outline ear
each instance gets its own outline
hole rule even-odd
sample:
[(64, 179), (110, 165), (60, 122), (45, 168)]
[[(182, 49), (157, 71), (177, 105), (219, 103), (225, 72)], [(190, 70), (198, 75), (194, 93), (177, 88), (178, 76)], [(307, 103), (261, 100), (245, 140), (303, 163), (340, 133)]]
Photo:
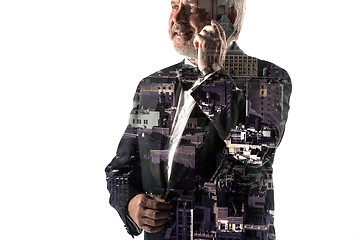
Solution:
[(234, 25), (237, 18), (237, 10), (233, 7), (232, 7), (228, 9), (227, 12), (227, 16), (229, 20), (230, 20), (233, 25)]

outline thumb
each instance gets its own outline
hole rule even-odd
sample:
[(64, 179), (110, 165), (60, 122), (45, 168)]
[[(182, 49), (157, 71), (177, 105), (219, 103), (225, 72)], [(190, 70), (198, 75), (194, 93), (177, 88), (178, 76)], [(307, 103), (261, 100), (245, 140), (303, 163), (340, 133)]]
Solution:
[(151, 194), (150, 196), (149, 194), (149, 197), (159, 202), (165, 202), (165, 199), (159, 197), (155, 195)]

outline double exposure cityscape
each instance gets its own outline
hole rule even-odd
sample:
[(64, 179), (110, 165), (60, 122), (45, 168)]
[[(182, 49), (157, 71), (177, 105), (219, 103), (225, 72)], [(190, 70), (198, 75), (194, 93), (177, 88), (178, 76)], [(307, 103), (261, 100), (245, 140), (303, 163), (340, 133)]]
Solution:
[[(198, 79), (199, 73), (197, 68), (181, 63), (154, 73), (141, 81), (134, 97), (134, 104), (129, 119), (129, 124), (119, 146), (118, 159), (128, 145), (128, 158), (133, 160), (125, 167), (112, 169), (108, 179), (108, 185), (113, 193), (111, 201), (118, 203), (120, 208), (126, 205), (133, 187), (164, 197), (176, 206), (163, 233), (166, 239), (198, 240), (203, 239), (246, 239), (250, 240), (275, 239), (274, 220), (274, 198), (272, 174), (272, 164), (276, 148), (281, 140), (287, 117), (289, 95), (291, 91), (291, 83), (286, 71), (271, 63), (245, 55), (240, 49), (233, 49), (227, 53), (225, 67), (226, 74), (216, 73), (195, 89), (192, 95), (197, 103), (188, 120), (175, 156), (169, 183), (165, 177), (169, 151), (167, 147), (169, 143), (171, 128), (176, 112), (179, 89), (184, 89)], [(130, 150), (137, 143), (137, 151)]]

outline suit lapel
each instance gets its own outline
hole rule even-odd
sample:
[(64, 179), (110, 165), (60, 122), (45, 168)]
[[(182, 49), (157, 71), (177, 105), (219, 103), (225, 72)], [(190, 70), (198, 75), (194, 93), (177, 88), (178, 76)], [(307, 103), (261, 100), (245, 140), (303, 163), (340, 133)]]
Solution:
[(223, 82), (223, 93), (225, 99), (220, 109), (217, 105), (217, 109), (209, 108), (209, 104), (207, 104), (206, 97), (207, 91), (204, 86), (207, 84), (208, 79), (201, 85), (194, 90), (191, 95), (194, 99), (197, 105), (213, 124), (217, 131), (219, 136), (223, 140), (227, 137), (229, 133), (231, 128), (235, 128), (240, 121), (241, 117), (245, 115), (245, 97), (242, 91), (237, 88), (232, 80), (218, 80)]
[[(205, 116), (209, 119), (215, 128), (221, 140), (225, 140), (229, 133), (231, 128), (235, 128), (241, 120), (242, 116), (245, 116), (245, 97), (242, 91), (236, 88), (234, 83), (231, 79), (221, 80), (215, 80), (218, 81), (223, 81), (223, 85), (224, 89), (221, 89), (223, 92), (225, 100), (223, 102), (221, 108), (217, 107), (217, 109), (209, 108), (209, 104), (207, 104), (206, 97), (206, 93), (209, 89), (205, 87), (210, 79), (208, 79), (194, 90), (191, 94), (196, 103), (196, 105), (193, 110), (196, 108), (200, 109)], [(175, 163), (173, 165), (174, 167), (171, 173), (170, 179), (167, 185), (167, 190), (166, 195), (171, 191), (182, 178), (187, 169), (184, 165)], [(176, 99), (175, 103), (177, 104), (179, 98), (180, 92), (183, 87), (182, 81), (178, 81), (178, 86), (176, 93)], [(218, 75), (215, 79), (221, 79)], [(158, 170), (154, 174), (160, 173)], [(224, 78), (223, 79), (227, 77), (223, 74)]]
[[(160, 164), (150, 164), (150, 170), (156, 183), (164, 189), (169, 189), (169, 184), (167, 176), (167, 172), (168, 172), (166, 168), (167, 161), (160, 161)], [(183, 88), (182, 84), (180, 80), (181, 77), (183, 73), (183, 70), (184, 60), (176, 65), (174, 65), (172, 71), (176, 72), (177, 76), (175, 80), (175, 94), (173, 102), (172, 107), (177, 107), (179, 100), (181, 91)], [(169, 138), (165, 144), (164, 142), (163, 148), (165, 151), (170, 148), (169, 147)], [(167, 127), (171, 130), (173, 123), (173, 118), (169, 123)], [(176, 173), (178, 172), (180, 173), (175, 175), (178, 175), (185, 170), (181, 170), (181, 167), (177, 168), (176, 167)], [(168, 155), (168, 150), (167, 153)]]

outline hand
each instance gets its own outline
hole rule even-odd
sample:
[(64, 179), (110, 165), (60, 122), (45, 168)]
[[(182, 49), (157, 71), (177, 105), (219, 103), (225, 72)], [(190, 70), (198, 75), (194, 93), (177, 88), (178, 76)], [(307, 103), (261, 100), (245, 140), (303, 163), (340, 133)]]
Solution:
[(225, 61), (227, 43), (225, 33), (222, 28), (216, 21), (212, 20), (210, 25), (205, 26), (200, 32), (200, 33), (195, 36), (194, 41), (194, 45), (198, 52), (198, 67), (201, 72), (208, 68), (212, 66), (213, 63), (219, 63), (222, 67)]
[(163, 199), (154, 195), (150, 194), (138, 194), (131, 199), (128, 205), (128, 211), (130, 216), (135, 222), (138, 226), (147, 232), (152, 233), (159, 232), (163, 227), (164, 229), (167, 219), (170, 215), (173, 205), (167, 202)]

